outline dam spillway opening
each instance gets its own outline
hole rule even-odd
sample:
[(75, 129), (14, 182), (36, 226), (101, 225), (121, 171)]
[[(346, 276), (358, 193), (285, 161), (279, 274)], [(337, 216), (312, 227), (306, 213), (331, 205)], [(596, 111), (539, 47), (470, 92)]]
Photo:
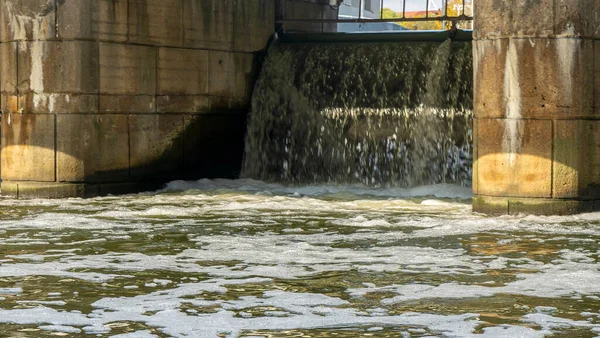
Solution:
[(449, 183), (470, 186), (472, 173), (472, 143), (473, 91), (471, 46), (469, 42), (447, 40), (442, 42), (384, 42), (362, 43), (288, 43), (276, 42), (270, 47), (255, 88), (247, 128), (245, 156), (241, 176), (260, 180), (301, 184), (338, 183), (343, 184), (362, 184), (373, 187), (406, 187), (442, 183)]

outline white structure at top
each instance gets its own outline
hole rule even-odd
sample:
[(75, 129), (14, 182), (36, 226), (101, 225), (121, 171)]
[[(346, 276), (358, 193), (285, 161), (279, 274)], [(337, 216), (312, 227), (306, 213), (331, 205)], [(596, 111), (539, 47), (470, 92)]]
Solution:
[[(379, 19), (381, 16), (381, 0), (344, 0), (339, 6), (339, 18), (342, 19), (356, 18), (373, 19)], [(359, 6), (361, 6), (361, 14), (359, 17)]]

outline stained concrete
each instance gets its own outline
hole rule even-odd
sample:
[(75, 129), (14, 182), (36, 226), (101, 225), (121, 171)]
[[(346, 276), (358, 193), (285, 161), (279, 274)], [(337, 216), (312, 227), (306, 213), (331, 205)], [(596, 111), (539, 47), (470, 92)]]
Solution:
[(45, 114), (26, 114), (11, 113), (3, 115), (1, 139), (2, 154), (0, 161), (2, 167), (1, 175), (2, 181), (28, 181), (51, 182), (56, 181), (55, 168), (55, 115)]
[(2, 194), (21, 197), (46, 197), (87, 196), (157, 187), (157, 183), (180, 178), (198, 179), (204, 177), (235, 177), (241, 165), (245, 120), (256, 75), (259, 55), (263, 54), (274, 29), (274, 3), (269, 0), (236, 1), (232, 0), (106, 0), (90, 1), (68, 0), (0, 0), (0, 108), (3, 112), (1, 162)]
[(599, 133), (600, 71), (599, 52), (600, 26), (596, 18), (600, 17), (600, 3), (596, 1), (532, 0), (518, 3), (508, 0), (480, 0), (475, 3), (474, 61), (475, 155), (473, 189), (475, 196), (472, 210), (493, 214), (506, 213), (567, 214), (600, 209), (600, 140)]
[(127, 181), (129, 177), (129, 151), (124, 151), (129, 149), (128, 116), (120, 114), (61, 114), (57, 116), (56, 129), (56, 164), (57, 182), (84, 182), (88, 181), (103, 182)]
[[(338, 14), (336, 7), (330, 5), (329, 1), (316, 0), (310, 1), (286, 0), (280, 0), (281, 2), (279, 11), (281, 18), (291, 20), (316, 19), (336, 19)], [(337, 23), (331, 23), (305, 22), (297, 21), (293, 21), (284, 23), (283, 30), (290, 32), (312, 32), (325, 33), (336, 32), (337, 28)]]

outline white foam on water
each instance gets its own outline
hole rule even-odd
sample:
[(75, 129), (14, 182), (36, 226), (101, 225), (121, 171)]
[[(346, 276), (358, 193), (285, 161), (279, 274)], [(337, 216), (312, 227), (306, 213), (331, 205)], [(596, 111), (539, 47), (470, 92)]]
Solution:
[(359, 184), (351, 185), (320, 185), (290, 186), (274, 183), (267, 183), (260, 181), (250, 179), (230, 180), (221, 179), (211, 180), (204, 179), (196, 181), (175, 181), (168, 183), (164, 191), (168, 192), (177, 191), (196, 190), (207, 191), (230, 190), (253, 192), (267, 192), (278, 195), (323, 196), (343, 193), (347, 193), (358, 196), (371, 195), (369, 196), (404, 198), (417, 197), (434, 196), (438, 198), (449, 198), (470, 199), (472, 196), (471, 188), (448, 184), (439, 184), (409, 188), (382, 188), (378, 189)]
[(153, 334), (148, 330), (144, 330), (142, 331), (138, 331), (129, 333), (114, 335), (110, 336), (113, 338), (154, 338), (159, 337)]
[[(369, 293), (386, 291), (395, 293), (399, 295), (382, 300), (382, 304), (393, 304), (415, 300), (442, 298), (446, 299), (475, 297), (473, 298), (489, 297), (499, 294), (508, 294), (538, 297), (560, 298), (575, 295), (589, 295), (600, 294), (600, 284), (595, 282), (600, 278), (597, 262), (581, 262), (568, 259), (568, 252), (562, 259), (549, 264), (541, 264), (524, 259), (510, 261), (511, 267), (532, 270), (532, 273), (522, 273), (516, 274), (516, 280), (501, 286), (490, 287), (478, 285), (468, 285), (456, 283), (445, 283), (438, 285), (419, 284), (393, 285), (382, 287), (372, 287), (353, 289), (348, 289), (349, 294), (353, 296), (363, 296)], [(537, 307), (538, 312), (547, 308)]]
[[(0, 278), (19, 281), (34, 276), (61, 277), (116, 292), (114, 297), (99, 297), (84, 306), (95, 309), (88, 313), (65, 311), (85, 297), (65, 299), (52, 284), (41, 293), (31, 293), (28, 284), (3, 285), (0, 292), (6, 298), (3, 303), (37, 307), (28, 309), (8, 308), (0, 310), (0, 322), (15, 325), (35, 325), (94, 334), (111, 333), (110, 323), (122, 321), (142, 323), (169, 336), (213, 337), (220, 333), (234, 338), (249, 330), (301, 330), (351, 328), (363, 330), (405, 326), (427, 334), (462, 337), (474, 336), (474, 330), (485, 323), (474, 313), (406, 313), (390, 316), (395, 305), (439, 299), (489, 298), (502, 294), (557, 300), (557, 309), (563, 300), (574, 298), (592, 303), (600, 297), (598, 258), (600, 251), (593, 246), (600, 241), (600, 213), (550, 217), (528, 216), (487, 217), (469, 212), (469, 204), (455, 193), (450, 199), (433, 196), (429, 187), (421, 198), (414, 191), (403, 197), (374, 189), (323, 186), (287, 187), (252, 181), (203, 180), (187, 191), (166, 190), (158, 194), (91, 199), (88, 206), (80, 200), (32, 201), (0, 200), (0, 204), (16, 209), (43, 206), (44, 211), (28, 213), (17, 219), (0, 220), (0, 245), (12, 251), (0, 254)], [(560, 313), (533, 306), (531, 312), (521, 318), (524, 326), (501, 324), (483, 328), (483, 337), (536, 337), (559, 332), (565, 327), (600, 330), (597, 325), (584, 320), (561, 321)], [(328, 288), (328, 277), (348, 275), (336, 281), (336, 295), (309, 288), (315, 277)], [(402, 284), (396, 276), (434, 276), (432, 280)], [(356, 304), (381, 291), (385, 296), (365, 309)], [(154, 331), (142, 330), (128, 336), (152, 337)], [(284, 286), (307, 285), (307, 292)], [(137, 296), (118, 296), (130, 288)], [(177, 234), (178, 241), (169, 242), (167, 234)], [(507, 279), (496, 279), (498, 270), (506, 274)], [(143, 238), (149, 251), (136, 245)], [(353, 284), (354, 274), (367, 276)], [(541, 323), (539, 331), (531, 323)], [(272, 194), (254, 195), (267, 190)], [(581, 317), (596, 318), (582, 312)], [(70, 297), (71, 291), (59, 290)], [(30, 243), (16, 249), (18, 243)], [(468, 282), (473, 277), (480, 282)]]
[(37, 327), (39, 328), (39, 329), (47, 331), (59, 332), (68, 333), (81, 333), (81, 329), (76, 328), (71, 326), (61, 325), (42, 325)]
[[(371, 317), (360, 315), (355, 310), (339, 307), (346, 303), (338, 299), (305, 293), (281, 293), (273, 292), (260, 298), (252, 297), (231, 301), (225, 304), (228, 308), (212, 314), (188, 314), (178, 310), (177, 305), (188, 300), (171, 297), (179, 302), (162, 305), (156, 314), (144, 314), (139, 312), (147, 308), (144, 297), (110, 299), (110, 305), (102, 304), (93, 304), (98, 309), (86, 316), (77, 313), (61, 312), (47, 308), (22, 309), (10, 311), (0, 310), (0, 323), (41, 324), (52, 322), (52, 326), (44, 325), (44, 327), (61, 328), (83, 326), (82, 330), (87, 333), (110, 333), (108, 323), (122, 321), (132, 321), (141, 322), (157, 328), (165, 334), (176, 337), (215, 337), (221, 333), (236, 338), (242, 331), (263, 329), (280, 330), (326, 328), (372, 325), (377, 326), (419, 326), (452, 337), (464, 337), (469, 335), (480, 322), (475, 314), (449, 315), (440, 315), (420, 313), (406, 313), (395, 316), (381, 316)], [(286, 309), (289, 317), (254, 317), (246, 318), (236, 316), (235, 309), (248, 307), (256, 304), (261, 304)]]
[(63, 306), (67, 304), (66, 302), (62, 301), (49, 301), (31, 300), (20, 300), (15, 302), (18, 304), (33, 304), (52, 305)]
[(570, 319), (552, 316), (547, 314), (541, 313), (531, 313), (533, 314), (528, 314), (523, 317), (522, 321), (526, 323), (532, 323), (538, 325), (542, 328), (541, 332), (546, 333), (546, 335), (550, 335), (558, 330), (562, 330), (570, 328), (584, 328), (592, 330), (594, 332), (599, 332), (600, 328), (600, 324), (593, 324), (586, 321), (578, 321)]

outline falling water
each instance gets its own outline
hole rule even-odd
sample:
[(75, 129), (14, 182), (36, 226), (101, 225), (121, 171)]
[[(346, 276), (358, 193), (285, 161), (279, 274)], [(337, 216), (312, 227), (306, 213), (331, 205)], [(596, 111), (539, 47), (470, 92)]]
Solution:
[(441, 43), (302, 44), (275, 43), (270, 49), (254, 94), (248, 128), (243, 176), (268, 181), (282, 181), (300, 184), (311, 183), (360, 183), (377, 187), (406, 187), (425, 184), (444, 183), (456, 183), (468, 186), (471, 181), (472, 147), (472, 60), (470, 43), (448, 41)]

